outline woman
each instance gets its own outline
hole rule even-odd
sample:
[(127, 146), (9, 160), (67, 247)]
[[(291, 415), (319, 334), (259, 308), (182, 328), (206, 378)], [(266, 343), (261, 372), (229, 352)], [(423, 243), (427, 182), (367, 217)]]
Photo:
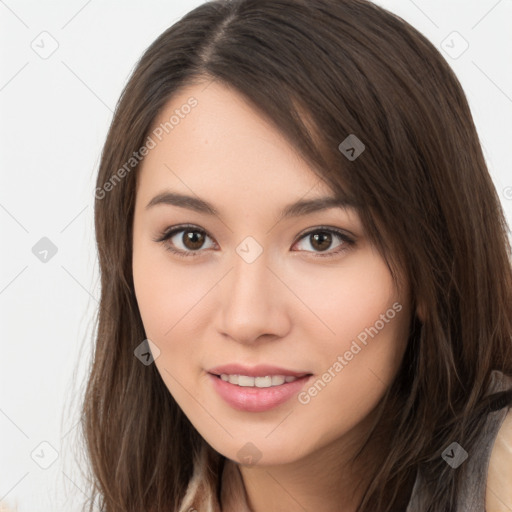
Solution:
[(468, 104), (456, 76), (432, 44), (402, 19), (364, 0), (218, 0), (199, 6), (167, 30), (145, 52), (122, 94), (105, 144), (97, 181), (95, 219), (102, 287), (95, 355), (84, 403), (84, 429), (96, 493), (107, 511), (223, 511), (333, 510), (349, 512), (490, 511), (509, 503), (512, 383), (511, 266), (506, 223), (481, 150)]

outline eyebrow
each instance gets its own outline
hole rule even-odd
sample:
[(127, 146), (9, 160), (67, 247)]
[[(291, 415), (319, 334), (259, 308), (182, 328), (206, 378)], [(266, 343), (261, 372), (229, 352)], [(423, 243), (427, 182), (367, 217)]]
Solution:
[[(284, 207), (281, 213), (281, 219), (292, 217), (297, 217), (307, 215), (316, 212), (333, 208), (340, 208), (342, 209), (355, 208), (356, 204), (347, 197), (340, 197), (326, 196), (308, 200), (300, 200)], [(159, 194), (152, 199), (145, 207), (146, 210), (157, 205), (170, 205), (188, 209), (203, 214), (219, 216), (219, 212), (213, 205), (202, 199), (195, 197), (179, 193), (166, 191)]]

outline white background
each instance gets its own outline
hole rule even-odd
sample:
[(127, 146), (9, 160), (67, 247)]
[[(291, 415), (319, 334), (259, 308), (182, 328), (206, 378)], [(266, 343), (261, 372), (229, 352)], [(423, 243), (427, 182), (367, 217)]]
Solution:
[[(47, 2), (0, 0), (0, 225), (1, 229), (0, 316), (1, 321), (0, 390), (0, 501), (23, 512), (77, 511), (86, 498), (73, 451), (79, 404), (92, 349), (92, 316), (98, 304), (99, 290), (93, 224), (94, 187), (100, 154), (118, 97), (140, 55), (158, 35), (203, 0), (116, 2), (109, 0), (80, 0)], [(454, 69), (468, 97), (490, 171), (509, 220), (512, 224), (512, 173), (510, 169), (510, 148), (512, 141), (512, 0), (382, 0), (375, 2), (403, 17), (437, 46)], [(44, 264), (32, 253), (32, 247), (43, 237), (51, 239), (58, 252)], [(453, 46), (452, 53), (461, 48), (462, 40), (450, 34), (456, 30), (470, 45), (457, 59), (444, 52), (445, 44)], [(49, 58), (41, 58), (32, 47), (49, 50), (52, 44), (59, 46)], [(45, 470), (39, 465), (51, 463), (52, 446), (58, 458)]]

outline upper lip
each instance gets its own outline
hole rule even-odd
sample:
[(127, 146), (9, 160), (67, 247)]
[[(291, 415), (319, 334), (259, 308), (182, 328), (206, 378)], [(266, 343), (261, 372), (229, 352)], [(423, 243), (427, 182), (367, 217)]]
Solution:
[(231, 364), (223, 365), (214, 367), (208, 370), (209, 373), (217, 375), (225, 374), (230, 375), (241, 375), (257, 377), (260, 376), (267, 376), (278, 375), (300, 377), (312, 374), (306, 371), (295, 371), (271, 365), (260, 365), (249, 367), (234, 363)]

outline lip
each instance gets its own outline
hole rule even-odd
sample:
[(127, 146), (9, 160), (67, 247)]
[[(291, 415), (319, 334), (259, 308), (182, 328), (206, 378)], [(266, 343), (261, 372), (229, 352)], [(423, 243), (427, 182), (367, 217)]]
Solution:
[[(298, 394), (301, 390), (314, 375), (308, 374), (292, 382), (282, 384), (278, 386), (263, 388), (238, 386), (222, 380), (218, 375), (209, 372), (208, 376), (214, 389), (223, 400), (229, 405), (235, 409), (246, 412), (264, 412), (273, 409), (286, 402)], [(273, 375), (285, 375), (276, 373)]]
[(271, 365), (260, 365), (249, 367), (234, 363), (230, 364), (219, 366), (207, 370), (209, 374), (219, 375), (223, 374), (234, 375), (241, 375), (258, 377), (277, 375), (300, 377), (311, 375), (311, 372), (305, 371), (294, 371)]

